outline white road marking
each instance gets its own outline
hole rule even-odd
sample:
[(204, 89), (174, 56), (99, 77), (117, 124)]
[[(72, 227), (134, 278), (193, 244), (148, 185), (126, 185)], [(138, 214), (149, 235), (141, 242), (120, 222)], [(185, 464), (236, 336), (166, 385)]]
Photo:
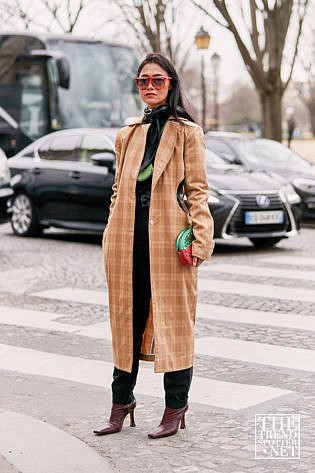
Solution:
[(26, 268), (9, 270), (0, 272), (0, 291), (12, 292), (18, 294), (23, 294), (28, 288), (31, 280), (34, 279), (34, 275), (40, 274), (43, 269), (42, 267), (28, 267)]
[[(112, 363), (69, 356), (53, 354), (9, 345), (0, 344), (0, 369), (12, 371), (37, 376), (46, 376), (110, 389), (113, 368)], [(233, 410), (245, 409), (283, 396), (292, 395), (292, 391), (266, 386), (260, 386), (219, 381), (195, 376), (192, 385), (190, 393), (190, 401), (215, 407)], [(142, 362), (136, 392), (140, 394), (164, 398), (163, 377), (161, 373), (154, 373), (152, 364), (150, 368), (145, 366), (146, 362)]]
[[(258, 284), (245, 282), (217, 280), (208, 278), (206, 279), (199, 278), (198, 285), (198, 289), (213, 292), (217, 292), (231, 294), (236, 294), (269, 298), (292, 301), (296, 301), (315, 302), (315, 291), (308, 289), (300, 289), (264, 284)], [(65, 288), (36, 292), (30, 295), (43, 298), (94, 304), (97, 305), (108, 305), (108, 294), (106, 289), (100, 291), (81, 289), (74, 289), (70, 287), (63, 287)]]
[(205, 355), (236, 360), (251, 363), (257, 363), (263, 365), (267, 365), (296, 370), (300, 370), (310, 372), (315, 372), (315, 351), (307, 349), (294, 348), (276, 345), (272, 345), (249, 341), (244, 341), (240, 340), (215, 337), (206, 337), (196, 340), (196, 351)]
[[(235, 274), (236, 276), (243, 275), (248, 276), (280, 278), (315, 281), (315, 271), (310, 271), (292, 270), (292, 268), (280, 269), (274, 266), (267, 268), (265, 267), (229, 264), (220, 264), (212, 266), (211, 271), (215, 272), (219, 272), (231, 274)], [(202, 276), (202, 272), (200, 275)]]
[(94, 338), (102, 338), (111, 339), (111, 337), (109, 321), (105, 321), (100, 323), (88, 325), (74, 325), (66, 323), (62, 323), (54, 320), (64, 315), (62, 314), (31, 310), (0, 306), (0, 324), (13, 325), (23, 327), (29, 327), (53, 331), (57, 331), (86, 336)]
[(281, 264), (289, 265), (306, 266), (314, 266), (315, 268), (315, 258), (302, 257), (298, 256), (294, 256), (282, 255), (283, 256), (278, 256), (266, 257), (260, 258), (259, 261), (263, 263), (271, 263), (274, 265), (278, 263)]
[(107, 288), (101, 291), (81, 289), (68, 287), (43, 291), (32, 293), (31, 296), (34, 296), (44, 298), (76, 302), (82, 303), (86, 303), (98, 305), (108, 305), (108, 295)]
[(8, 411), (0, 412), (0, 453), (22, 473), (71, 473), (69, 472), (84, 473), (90, 472), (97, 473), (109, 473), (113, 471), (107, 461), (99, 455), (85, 443), (73, 436), (47, 423), (26, 415)]
[[(211, 337), (196, 339), (196, 352), (200, 355), (207, 355), (225, 358), (230, 358), (238, 360), (293, 369), (298, 369), (315, 372), (315, 353), (310, 350), (292, 348), (288, 348), (281, 346), (223, 338)], [(81, 335), (98, 339), (105, 339), (111, 342), (111, 335), (109, 322), (100, 323), (89, 326), (80, 326), (56, 322), (51, 319), (56, 318), (56, 314), (1, 307), (0, 323), (5, 324), (37, 328)], [(253, 350), (255, 354), (253, 358)]]
[[(315, 317), (296, 314), (285, 314), (246, 309), (231, 308), (212, 304), (198, 303), (196, 323), (198, 327), (199, 319), (224, 321), (236, 323), (278, 327), (292, 329), (297, 329), (314, 332), (315, 330)], [(108, 320), (99, 323), (88, 325), (77, 325), (60, 322), (56, 320), (66, 315), (47, 312), (0, 306), (0, 324), (12, 325), (23, 327), (30, 327), (47, 330), (65, 332), (95, 338), (100, 338), (111, 339), (110, 325)]]
[(233, 308), (229, 307), (203, 303), (197, 303), (197, 325), (199, 318), (210, 320), (214, 320), (245, 324), (263, 325), (292, 329), (297, 329), (314, 332), (315, 330), (315, 316), (307, 316), (291, 313), (281, 314), (283, 313), (261, 311), (257, 310)]
[(226, 294), (230, 294), (250, 296), (254, 296), (263, 298), (267, 298), (290, 301), (315, 302), (315, 290), (305, 289), (291, 288), (280, 286), (264, 284), (257, 284), (246, 282), (241, 282), (228, 280), (204, 279), (199, 278), (198, 289), (211, 292), (217, 292)]

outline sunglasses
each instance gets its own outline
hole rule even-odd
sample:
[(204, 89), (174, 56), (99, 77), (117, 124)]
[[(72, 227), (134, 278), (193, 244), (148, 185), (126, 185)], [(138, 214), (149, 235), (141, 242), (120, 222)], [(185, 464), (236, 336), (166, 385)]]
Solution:
[(162, 76), (154, 77), (150, 76), (148, 77), (138, 77), (134, 79), (135, 84), (138, 89), (142, 90), (146, 89), (149, 85), (150, 84), (157, 90), (161, 89), (165, 86), (165, 82), (167, 79), (170, 80), (173, 78), (169, 77)]

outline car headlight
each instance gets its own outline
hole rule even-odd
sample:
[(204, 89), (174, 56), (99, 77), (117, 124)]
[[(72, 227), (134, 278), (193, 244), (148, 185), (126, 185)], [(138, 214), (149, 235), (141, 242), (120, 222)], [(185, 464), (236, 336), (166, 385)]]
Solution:
[(288, 184), (283, 190), (285, 194), (287, 201), (291, 204), (301, 203), (301, 199), (299, 195), (297, 194), (292, 185)]
[(0, 180), (4, 182), (9, 182), (10, 180), (10, 173), (7, 162), (7, 158), (4, 156), (0, 155)]
[(217, 204), (221, 201), (220, 200), (217, 193), (211, 189), (210, 194), (208, 198), (208, 203), (213, 204)]
[(296, 178), (293, 182), (294, 186), (304, 191), (312, 193), (314, 192), (315, 194), (315, 179), (300, 178)]

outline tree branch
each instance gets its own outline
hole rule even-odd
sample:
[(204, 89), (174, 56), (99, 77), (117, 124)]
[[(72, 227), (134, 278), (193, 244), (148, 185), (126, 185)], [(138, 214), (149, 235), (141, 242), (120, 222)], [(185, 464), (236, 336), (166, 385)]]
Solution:
[(283, 86), (283, 90), (287, 90), (286, 89), (288, 85), (291, 80), (298, 52), (299, 44), (303, 26), (303, 24), (306, 12), (309, 4), (309, 0), (301, 0), (299, 3), (299, 19), (297, 36), (296, 40), (295, 45), (292, 61), (290, 70), (289, 75), (286, 81)]

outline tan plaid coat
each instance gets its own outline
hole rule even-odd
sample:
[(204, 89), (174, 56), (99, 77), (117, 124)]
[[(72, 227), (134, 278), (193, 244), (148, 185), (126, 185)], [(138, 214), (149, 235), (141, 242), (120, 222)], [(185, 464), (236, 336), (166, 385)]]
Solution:
[[(175, 246), (176, 238), (182, 229), (192, 223), (196, 240), (193, 243), (193, 255), (206, 260), (211, 254), (213, 241), (213, 221), (208, 208), (207, 201), (209, 192), (205, 167), (205, 147), (202, 129), (197, 125), (186, 120), (181, 125), (171, 116), (164, 129), (155, 158), (149, 214), (149, 232), (151, 287), (152, 296), (150, 314), (143, 340), (142, 352), (149, 355), (154, 347), (155, 372), (166, 372), (185, 369), (193, 366), (194, 350), (194, 329), (197, 298), (197, 281), (198, 269), (189, 265), (183, 267), (177, 257)], [(135, 186), (145, 149), (146, 135), (149, 124), (142, 124), (142, 117), (121, 130), (116, 137), (116, 149), (117, 167), (108, 223), (103, 236), (104, 264), (109, 294), (110, 315), (114, 360), (115, 367), (125, 371), (131, 372), (133, 359), (132, 328), (133, 291), (132, 284), (133, 244), (135, 209)], [(190, 205), (190, 221), (177, 202), (177, 188), (184, 179), (185, 192)]]

